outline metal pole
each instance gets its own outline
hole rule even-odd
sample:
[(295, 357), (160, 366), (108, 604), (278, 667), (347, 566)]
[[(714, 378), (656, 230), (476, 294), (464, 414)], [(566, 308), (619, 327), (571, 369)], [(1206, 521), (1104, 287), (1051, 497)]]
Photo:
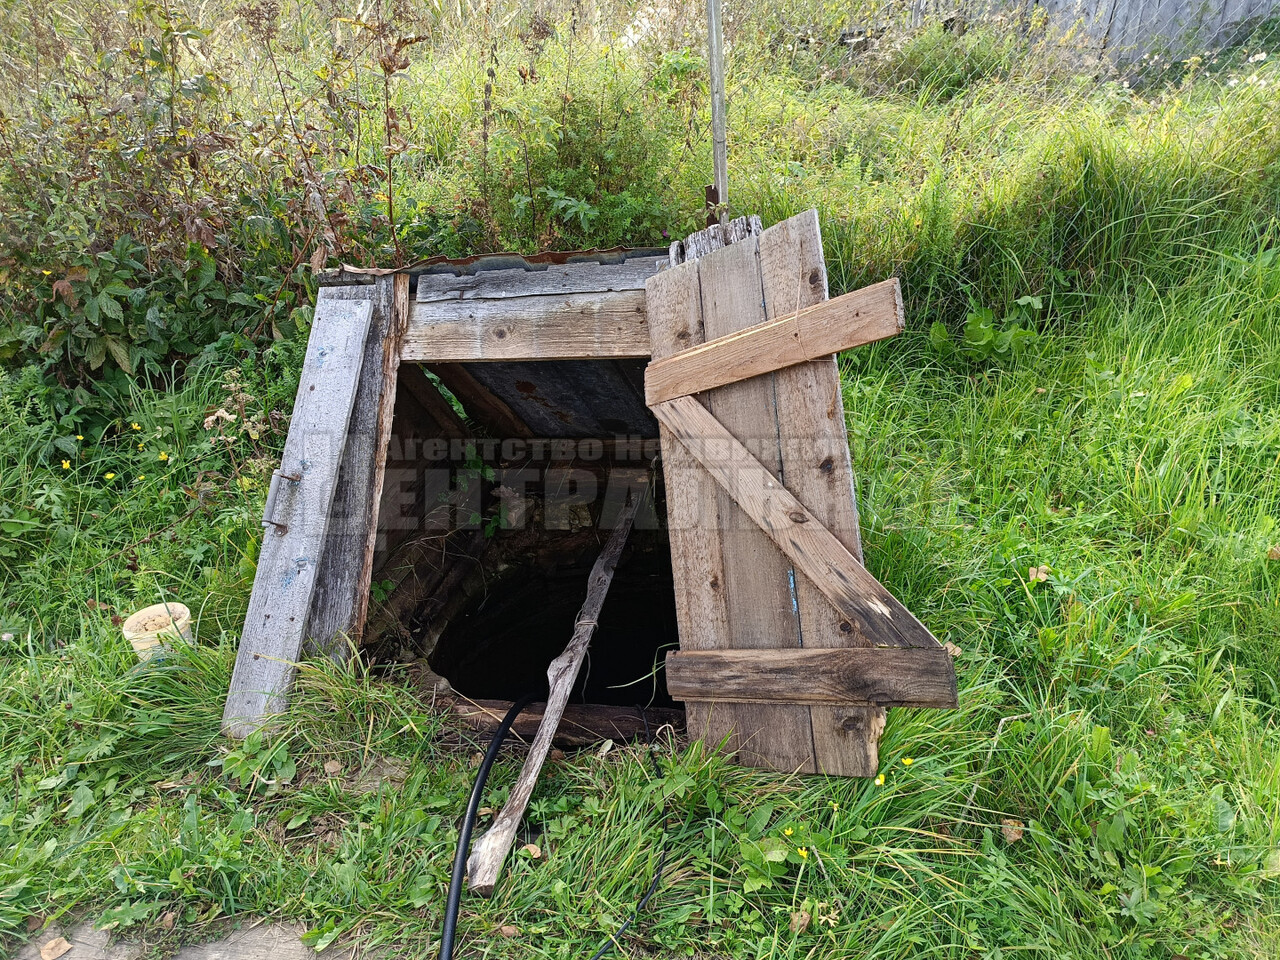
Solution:
[(709, 60), (712, 120), (714, 184), (716, 195), (715, 200), (720, 214), (719, 218), (722, 223), (727, 219), (727, 151), (723, 37), (721, 21), (721, 0), (707, 0), (707, 10), (709, 41)]

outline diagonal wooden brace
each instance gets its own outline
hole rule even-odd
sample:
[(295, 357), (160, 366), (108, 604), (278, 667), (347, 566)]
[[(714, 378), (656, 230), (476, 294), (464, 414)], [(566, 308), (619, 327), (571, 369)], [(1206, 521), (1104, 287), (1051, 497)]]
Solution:
[(683, 397), (652, 406), (659, 420), (792, 562), (813, 583), (870, 646), (939, 648), (940, 644), (927, 628), (853, 557), (849, 550), (806, 509), (702, 404), (692, 397)]

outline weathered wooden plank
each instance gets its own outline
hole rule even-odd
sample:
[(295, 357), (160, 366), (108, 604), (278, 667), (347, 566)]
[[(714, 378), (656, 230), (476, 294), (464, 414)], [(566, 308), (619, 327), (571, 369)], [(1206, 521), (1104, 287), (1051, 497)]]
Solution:
[(932, 648), (819, 649), (761, 649), (717, 651), (671, 651), (666, 658), (667, 689), (674, 698), (745, 703), (788, 703), (822, 705), (908, 706), (926, 708), (954, 708), (958, 705), (955, 674), (949, 653), (940, 646)]
[[(684, 711), (670, 708), (640, 708), (592, 704), (567, 704), (552, 741), (553, 745), (563, 748), (579, 748), (610, 739), (623, 742), (654, 733), (663, 725), (682, 726), (684, 721)], [(450, 711), (479, 733), (493, 733), (512, 705), (510, 701), (479, 699), (474, 700), (454, 695), (447, 702)], [(521, 712), (511, 727), (512, 735), (530, 741), (535, 737), (546, 708), (545, 704), (534, 703)]]
[(419, 275), (417, 280), (416, 301), (423, 302), (493, 299), (532, 296), (551, 296), (643, 290), (646, 280), (666, 264), (668, 258), (634, 257), (617, 264), (603, 264), (592, 262), (547, 265), (544, 270), (516, 268), (478, 271), (472, 274), (428, 273)]
[[(377, 520), (396, 395), (401, 343), (407, 312), (408, 278), (401, 274), (379, 277), (373, 286), (335, 289), (363, 291), (373, 296), (374, 314), (364, 348), (347, 443), (330, 514), (330, 525), (325, 552), (316, 575), (316, 584), (305, 636), (311, 647), (343, 661), (361, 640), (367, 611), (377, 533)], [(334, 288), (322, 288), (317, 303), (328, 301)], [(320, 391), (334, 389), (328, 383)]]
[[(834, 353), (894, 336), (904, 328), (904, 313), (898, 280), (892, 279), (738, 331), (648, 365), (645, 374), (645, 394), (648, 405), (701, 392), (805, 362), (830, 358)], [(778, 277), (780, 285), (795, 288), (792, 278)]]
[[(797, 649), (801, 646), (801, 627), (792, 587), (794, 575), (789, 562), (724, 489), (716, 491), (723, 544), (725, 593), (729, 597), (730, 647), (734, 649), (766, 647)], [(705, 336), (708, 341), (765, 321), (756, 235), (748, 237), (698, 259)], [(733, 714), (739, 760), (749, 765), (799, 772), (815, 772), (809, 710), (799, 705), (724, 704), (716, 708)], [(686, 402), (697, 408), (701, 415), (757, 451), (764, 469), (777, 474), (781, 469), (777, 414), (771, 374), (721, 387), (708, 393), (706, 407), (690, 396), (670, 403)], [(660, 416), (667, 403), (655, 408)]]
[[(667, 522), (673, 569), (680, 647), (689, 650), (729, 648), (730, 636), (716, 485), (686, 449), (659, 423), (667, 508)], [(655, 275), (646, 285), (647, 299), (655, 317), (663, 318), (652, 327), (653, 356), (660, 358), (704, 341), (698, 266), (693, 262)], [(692, 736), (714, 747), (724, 741), (730, 750), (735, 750), (732, 708), (714, 709), (708, 704), (686, 701), (687, 726)]]
[(534, 435), (530, 427), (514, 413), (509, 406), (482, 384), (460, 363), (428, 364), (428, 369), (459, 399), (468, 417), (476, 419), (496, 436), (519, 438), (530, 438)]
[(318, 569), (327, 549), (330, 511), (348, 436), (351, 413), (361, 375), (365, 345), (373, 315), (371, 301), (323, 300), (317, 305), (281, 466), (281, 478), (271, 518), (275, 523), (264, 535), (254, 586), (224, 712), (223, 732), (236, 737), (244, 737), (284, 710), (307, 628)]
[[(774, 378), (782, 440), (783, 474), (788, 488), (859, 562), (863, 563), (854, 483), (839, 371), (833, 355), (779, 371)], [(812, 209), (766, 229), (760, 237), (761, 265), (766, 315), (774, 318), (825, 300), (829, 292), (818, 215)], [(885, 724), (885, 711), (877, 707), (815, 706), (810, 709), (817, 771), (835, 775), (873, 777), (878, 769), (878, 743)], [(850, 625), (807, 577), (798, 577), (795, 586), (805, 648), (867, 646), (871, 641), (849, 629)], [(904, 314), (896, 281), (891, 281), (895, 325), (901, 327)]]
[(460, 438), (470, 436), (470, 432), (454, 408), (417, 364), (412, 363), (400, 366), (399, 384), (409, 392), (438, 428), (438, 435), (445, 438)]
[(647, 357), (651, 354), (644, 291), (626, 290), (609, 293), (581, 293), (553, 296), (529, 296), (500, 299), (445, 301), (413, 304), (402, 350), (403, 360), (432, 362)]
[[(742, 510), (847, 619), (850, 631), (859, 631), (873, 646), (930, 647), (939, 645), (935, 637), (855, 559), (848, 549), (828, 530), (780, 483), (769, 469), (748, 451), (710, 411), (688, 396), (657, 405), (654, 412)], [(766, 625), (758, 624), (752, 630), (769, 632)], [(763, 604), (765, 597), (753, 596), (753, 604)]]
[(737, 218), (723, 224), (714, 224), (690, 235), (682, 241), (673, 241), (669, 252), (670, 264), (674, 266), (697, 260), (725, 247), (751, 237), (760, 235), (762, 228), (760, 217), (754, 215)]
[(543, 717), (520, 775), (511, 789), (507, 802), (491, 827), (475, 845), (468, 860), (467, 872), (469, 889), (483, 896), (491, 895), (503, 863), (511, 847), (517, 828), (529, 801), (591, 640), (617, 564), (643, 497), (637, 495), (620, 513), (615, 527), (592, 568), (586, 599), (576, 621), (574, 633), (565, 649), (548, 667), (549, 691)]

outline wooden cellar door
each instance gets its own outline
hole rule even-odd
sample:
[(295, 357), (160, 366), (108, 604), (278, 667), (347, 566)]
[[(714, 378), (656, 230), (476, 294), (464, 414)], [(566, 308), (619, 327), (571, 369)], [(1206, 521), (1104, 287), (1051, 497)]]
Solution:
[(685, 700), (690, 735), (726, 745), (743, 763), (777, 770), (873, 777), (878, 763), (877, 748), (886, 706), (955, 707), (957, 682), (950, 656), (929, 631), (862, 566), (862, 551), (836, 351), (893, 335), (902, 328), (902, 304), (897, 281), (887, 281), (829, 302), (818, 217), (813, 210), (764, 230), (742, 221), (689, 238), (682, 262), (648, 279), (646, 293), (653, 361), (646, 372), (646, 400), (660, 421), (669, 531), (679, 617), (680, 649), (667, 658), (667, 684), (672, 697)]

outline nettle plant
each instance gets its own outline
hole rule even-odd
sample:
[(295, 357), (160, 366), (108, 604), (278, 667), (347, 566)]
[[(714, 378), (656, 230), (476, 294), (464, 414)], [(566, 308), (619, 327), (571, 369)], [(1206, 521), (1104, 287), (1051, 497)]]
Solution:
[(108, 251), (82, 255), (60, 276), (47, 272), (48, 294), (39, 298), (30, 324), (15, 331), (20, 342), (37, 349), (50, 362), (99, 370), (108, 359), (129, 374), (160, 363), (173, 352), (189, 355), (234, 326), (235, 318), (247, 323), (246, 309), (230, 302), (225, 285), (218, 280), (215, 261), (199, 244), (191, 244), (185, 262), (164, 265), (157, 276), (143, 264), (144, 249), (128, 237), (121, 237)]
[(1000, 318), (989, 308), (973, 304), (967, 315), (961, 336), (955, 339), (943, 322), (934, 322), (930, 329), (930, 342), (936, 351), (946, 357), (959, 356), (975, 362), (985, 362), (1015, 358), (1040, 338), (1035, 328), (1044, 308), (1044, 300), (1039, 296), (1026, 295), (1017, 299), (1011, 308)]

